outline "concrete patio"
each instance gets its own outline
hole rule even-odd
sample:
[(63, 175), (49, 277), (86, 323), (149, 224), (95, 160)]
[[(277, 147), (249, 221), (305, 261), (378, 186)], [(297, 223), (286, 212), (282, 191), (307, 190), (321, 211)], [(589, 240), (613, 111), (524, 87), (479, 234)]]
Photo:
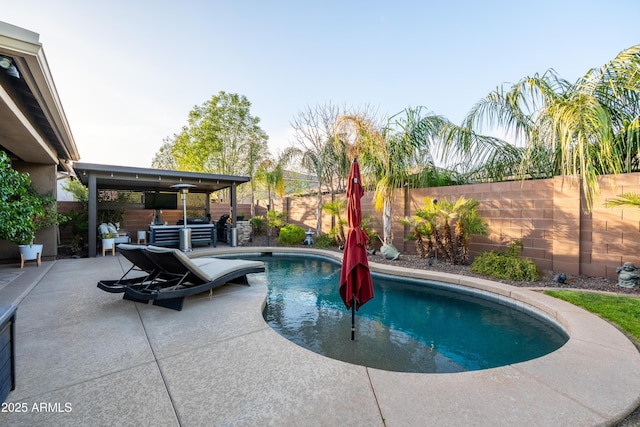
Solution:
[[(187, 299), (181, 312), (123, 300), (121, 295), (102, 292), (95, 285), (99, 279), (119, 278), (129, 265), (124, 256), (46, 261), (40, 268), (31, 263), (22, 270), (14, 266), (0, 266), (0, 305), (18, 304), (16, 340), (17, 386), (6, 402), (21, 404), (1, 407), (0, 425), (23, 426), (101, 426), (126, 425), (181, 426), (224, 425), (329, 426), (440, 426), (481, 425), (574, 426), (607, 425), (620, 420), (640, 404), (640, 353), (616, 328), (581, 309), (533, 291), (482, 280), (376, 265), (377, 270), (420, 277), (435, 278), (478, 288), (478, 292), (491, 291), (541, 309), (563, 325), (571, 338), (560, 350), (541, 358), (501, 368), (452, 374), (412, 374), (383, 371), (344, 363), (315, 354), (282, 338), (265, 324), (261, 312), (267, 290), (263, 275), (252, 275), (252, 286), (229, 285), (218, 288), (210, 299), (209, 294)], [(10, 412), (10, 407), (26, 409), (22, 412)]]

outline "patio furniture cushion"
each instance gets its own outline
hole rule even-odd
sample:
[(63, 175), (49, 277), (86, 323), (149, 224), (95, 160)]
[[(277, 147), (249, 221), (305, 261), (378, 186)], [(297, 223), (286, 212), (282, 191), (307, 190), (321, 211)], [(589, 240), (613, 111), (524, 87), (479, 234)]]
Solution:
[(240, 282), (248, 285), (246, 274), (265, 272), (264, 262), (258, 261), (206, 258), (199, 258), (191, 259), (179, 250), (168, 248), (152, 246), (143, 247), (141, 251), (160, 271), (156, 280), (149, 281), (141, 285), (133, 283), (124, 287), (125, 298), (139, 302), (153, 301), (154, 304), (181, 311), (185, 297), (208, 291), (231, 282)]

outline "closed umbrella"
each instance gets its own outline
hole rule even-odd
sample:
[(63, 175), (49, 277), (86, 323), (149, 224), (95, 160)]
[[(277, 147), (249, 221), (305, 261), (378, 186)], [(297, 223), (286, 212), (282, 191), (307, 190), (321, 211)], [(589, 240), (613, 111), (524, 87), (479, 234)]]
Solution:
[(368, 237), (361, 227), (362, 214), (361, 209), (361, 199), (364, 193), (361, 180), (358, 162), (354, 159), (350, 171), (346, 193), (348, 201), (347, 210), (348, 223), (349, 227), (344, 247), (343, 260), (340, 279), (340, 295), (346, 307), (352, 310), (352, 318), (351, 339), (354, 340), (355, 330), (355, 311), (369, 300), (374, 297), (371, 275), (369, 270), (366, 246), (367, 248)]

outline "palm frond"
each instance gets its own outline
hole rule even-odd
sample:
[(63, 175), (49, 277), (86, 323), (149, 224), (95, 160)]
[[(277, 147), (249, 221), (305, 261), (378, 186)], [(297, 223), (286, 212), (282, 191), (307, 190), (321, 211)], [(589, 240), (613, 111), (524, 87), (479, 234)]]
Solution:
[(640, 193), (627, 193), (620, 195), (616, 198), (607, 200), (604, 205), (609, 208), (618, 207), (633, 207), (640, 208)]

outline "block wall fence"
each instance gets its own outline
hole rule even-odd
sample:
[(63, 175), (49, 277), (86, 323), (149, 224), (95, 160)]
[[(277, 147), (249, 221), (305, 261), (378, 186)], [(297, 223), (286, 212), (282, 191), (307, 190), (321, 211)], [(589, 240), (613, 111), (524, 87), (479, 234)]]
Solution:
[[(602, 176), (599, 182), (601, 193), (597, 199), (591, 212), (586, 212), (584, 200), (577, 181), (558, 177), (550, 179), (479, 184), (395, 191), (393, 206), (393, 243), (402, 253), (415, 253), (414, 242), (403, 240), (410, 230), (400, 224), (400, 218), (414, 215), (417, 209), (423, 205), (425, 197), (454, 201), (462, 196), (479, 200), (478, 213), (487, 221), (490, 231), (489, 236), (472, 236), (470, 251), (471, 260), (481, 252), (497, 249), (504, 249), (515, 240), (521, 240), (524, 246), (523, 255), (533, 260), (542, 270), (601, 277), (617, 280), (616, 268), (629, 261), (640, 267), (640, 208), (629, 207), (605, 208), (604, 201), (628, 192), (640, 192), (640, 173)], [(277, 210), (285, 210), (288, 214), (288, 222), (307, 228), (316, 229), (316, 196), (286, 198), (275, 205)], [(362, 200), (363, 213), (372, 215), (376, 222), (375, 229), (381, 234), (381, 214), (374, 210), (373, 193), (367, 191)], [(332, 229), (331, 216), (323, 213), (322, 221), (323, 233)], [(324, 195), (323, 202), (331, 201), (331, 195)]]
[[(617, 279), (616, 268), (629, 261), (640, 267), (640, 208), (605, 208), (603, 202), (624, 193), (640, 191), (640, 173), (625, 174), (600, 177), (600, 193), (591, 212), (586, 212), (583, 197), (577, 182), (562, 178), (466, 185), (458, 186), (399, 190), (394, 193), (392, 220), (393, 243), (402, 253), (415, 254), (414, 242), (403, 240), (410, 230), (399, 223), (403, 216), (411, 216), (423, 205), (425, 197), (455, 201), (460, 197), (473, 198), (480, 202), (478, 212), (487, 221), (490, 231), (489, 236), (472, 236), (470, 248), (471, 260), (481, 252), (497, 249), (504, 249), (515, 240), (521, 240), (524, 246), (523, 255), (533, 260), (542, 270)], [(303, 197), (288, 197), (274, 201), (274, 210), (287, 212), (287, 222), (309, 229), (316, 230), (316, 195)], [(137, 230), (146, 230), (153, 217), (153, 211), (141, 209), (127, 209), (122, 227), (130, 231), (134, 237)], [(371, 215), (374, 220), (374, 228), (381, 234), (381, 214), (375, 211), (372, 192), (366, 192), (362, 200), (363, 213)], [(229, 205), (213, 203), (211, 207), (211, 217), (215, 220), (229, 211)], [(181, 210), (170, 211), (164, 210), (162, 220), (174, 224), (183, 215)], [(322, 212), (322, 232), (328, 232), (334, 224), (331, 215)], [(252, 207), (248, 204), (239, 204), (238, 211), (248, 218)], [(263, 203), (255, 206), (256, 215), (266, 215), (266, 207)], [(323, 204), (344, 195), (323, 195)], [(73, 206), (63, 202), (58, 205), (64, 211)], [(61, 226), (61, 238), (66, 233)]]

